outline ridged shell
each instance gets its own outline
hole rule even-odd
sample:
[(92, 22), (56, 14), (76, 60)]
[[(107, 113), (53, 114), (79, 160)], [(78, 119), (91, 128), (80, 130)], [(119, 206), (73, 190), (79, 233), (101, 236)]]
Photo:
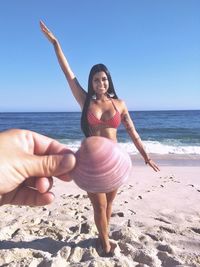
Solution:
[(127, 179), (129, 175), (132, 165), (131, 160), (127, 152), (122, 149), (120, 145), (106, 138), (102, 137), (93, 136), (88, 138), (83, 141), (80, 148), (76, 153), (76, 166), (70, 174), (71, 177), (80, 188), (88, 192), (95, 193), (105, 193), (113, 191), (121, 186)]

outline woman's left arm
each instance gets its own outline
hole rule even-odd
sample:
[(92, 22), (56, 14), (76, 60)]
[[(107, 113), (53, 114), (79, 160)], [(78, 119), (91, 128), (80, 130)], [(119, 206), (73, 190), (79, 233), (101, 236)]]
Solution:
[(125, 104), (123, 106), (123, 110), (121, 115), (122, 121), (123, 124), (126, 129), (126, 130), (133, 142), (136, 147), (144, 159), (145, 163), (149, 165), (151, 167), (156, 171), (159, 171), (160, 169), (148, 155), (146, 152), (141, 139), (137, 131), (131, 118), (127, 108)]

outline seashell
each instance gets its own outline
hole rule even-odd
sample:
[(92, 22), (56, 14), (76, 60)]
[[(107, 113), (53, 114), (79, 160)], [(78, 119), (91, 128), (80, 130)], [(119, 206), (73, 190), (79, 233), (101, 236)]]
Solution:
[(107, 138), (97, 136), (93, 136), (87, 138), (83, 141), (79, 150), (75, 153), (76, 159), (76, 163), (75, 168), (71, 171), (69, 175), (80, 188), (88, 192), (95, 193), (104, 193), (111, 192), (115, 190), (121, 186), (127, 179), (129, 175), (132, 165), (131, 160), (127, 152), (122, 149), (120, 145), (111, 140)]

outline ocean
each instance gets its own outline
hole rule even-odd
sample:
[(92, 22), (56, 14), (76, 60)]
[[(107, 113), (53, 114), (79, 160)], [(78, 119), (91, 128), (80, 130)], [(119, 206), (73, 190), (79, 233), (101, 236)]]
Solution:
[[(134, 122), (135, 126), (143, 141), (148, 153), (153, 153), (165, 155), (168, 154), (191, 155), (200, 155), (200, 110), (193, 110), (181, 111), (175, 110), (177, 111), (131, 111), (130, 114)], [(80, 145), (81, 140), (84, 138), (80, 128), (80, 122), (81, 112), (35, 112), (33, 113), (0, 113), (0, 131), (13, 128), (29, 129), (56, 139), (63, 143), (67, 144), (72, 150), (76, 151)], [(118, 131), (118, 142), (131, 154), (137, 154), (138, 152), (132, 142), (122, 124)]]

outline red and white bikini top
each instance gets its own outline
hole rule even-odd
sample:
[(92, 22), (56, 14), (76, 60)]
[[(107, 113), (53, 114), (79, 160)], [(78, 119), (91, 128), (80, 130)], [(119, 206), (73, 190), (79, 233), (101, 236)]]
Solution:
[(107, 120), (98, 119), (90, 110), (88, 110), (87, 117), (88, 122), (90, 127), (105, 126), (105, 127), (116, 128), (116, 130), (119, 126), (121, 122), (121, 116), (118, 110), (114, 104), (112, 100), (111, 101), (114, 107), (116, 112), (113, 117)]

